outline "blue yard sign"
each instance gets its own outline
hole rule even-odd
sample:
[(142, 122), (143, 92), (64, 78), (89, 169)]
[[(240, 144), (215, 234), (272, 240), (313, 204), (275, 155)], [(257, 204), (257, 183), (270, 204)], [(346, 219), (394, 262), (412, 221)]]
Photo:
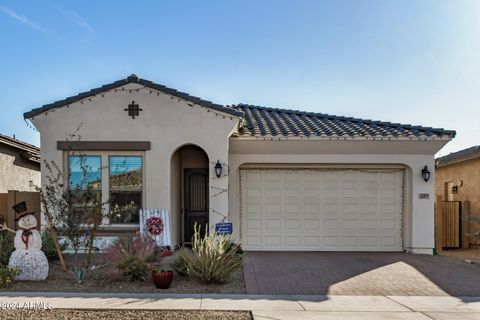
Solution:
[(232, 234), (233, 230), (233, 226), (232, 223), (219, 223), (215, 225), (215, 232), (221, 234)]

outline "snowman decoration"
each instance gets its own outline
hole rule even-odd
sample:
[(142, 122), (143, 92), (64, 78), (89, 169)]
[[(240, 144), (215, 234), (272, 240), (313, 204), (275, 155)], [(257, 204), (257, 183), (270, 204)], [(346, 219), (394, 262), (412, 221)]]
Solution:
[(17, 268), (21, 270), (16, 280), (38, 281), (47, 279), (49, 267), (48, 261), (44, 253), (41, 251), (42, 243), (41, 235), (37, 229), (37, 220), (34, 215), (34, 213), (27, 210), (26, 202), (21, 202), (13, 206), (17, 216), (18, 226), (14, 240), (15, 251), (11, 255), (9, 261), (9, 268)]

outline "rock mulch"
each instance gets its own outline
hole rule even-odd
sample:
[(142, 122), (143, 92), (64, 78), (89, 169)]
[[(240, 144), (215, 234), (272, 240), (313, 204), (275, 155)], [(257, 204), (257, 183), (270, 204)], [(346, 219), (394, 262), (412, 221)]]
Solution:
[(220, 320), (224, 319), (235, 320), (249, 320), (253, 319), (250, 312), (232, 311), (175, 310), (160, 310), (156, 311), (144, 310), (83, 310), (63, 309), (41, 310), (32, 310), (19, 309), (15, 310), (1, 310), (1, 318), (4, 320), (16, 320), (21, 319), (25, 320), (47, 318), (50, 320), (97, 320), (123, 319), (135, 320), (156, 319), (178, 319), (201, 320)]
[[(111, 276), (112, 269), (110, 265), (103, 266), (98, 258), (101, 258), (99, 253), (94, 259), (93, 265), (102, 266), (90, 272), (82, 284), (76, 284), (71, 274), (65, 274), (58, 261), (50, 262), (50, 268), (47, 280), (38, 282), (22, 281), (15, 282), (14, 286), (10, 288), (2, 288), (2, 291), (31, 292), (87, 292), (142, 293), (229, 293), (241, 294), (246, 292), (242, 268), (236, 271), (228, 283), (222, 284), (207, 284), (191, 279), (185, 279), (175, 274), (171, 288), (167, 289), (156, 289), (150, 278), (145, 281), (131, 282)], [(71, 255), (65, 255), (66, 261), (70, 263), (73, 258)]]

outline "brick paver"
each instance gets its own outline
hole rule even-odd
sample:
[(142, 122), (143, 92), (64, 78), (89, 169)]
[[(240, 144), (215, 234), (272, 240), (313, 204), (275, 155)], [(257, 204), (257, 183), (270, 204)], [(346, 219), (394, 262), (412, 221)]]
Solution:
[(247, 294), (275, 294), (322, 295), (326, 294), (339, 295), (385, 295), (404, 296), (413, 295), (420, 296), (424, 295), (437, 296), (445, 295), (462, 296), (480, 296), (480, 266), (444, 257), (398, 253), (335, 252), (246, 252), (244, 271)]

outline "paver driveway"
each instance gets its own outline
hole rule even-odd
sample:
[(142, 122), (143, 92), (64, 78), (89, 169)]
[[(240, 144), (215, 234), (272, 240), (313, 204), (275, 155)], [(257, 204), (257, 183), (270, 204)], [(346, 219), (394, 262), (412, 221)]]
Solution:
[(416, 255), (401, 253), (332, 252), (247, 252), (244, 267), (246, 289), (248, 294), (311, 294), (322, 295), (326, 294), (343, 295), (415, 295), (419, 296), (438, 295), (471, 296), (480, 296), (480, 266), (468, 264), (461, 261), (439, 256)]

